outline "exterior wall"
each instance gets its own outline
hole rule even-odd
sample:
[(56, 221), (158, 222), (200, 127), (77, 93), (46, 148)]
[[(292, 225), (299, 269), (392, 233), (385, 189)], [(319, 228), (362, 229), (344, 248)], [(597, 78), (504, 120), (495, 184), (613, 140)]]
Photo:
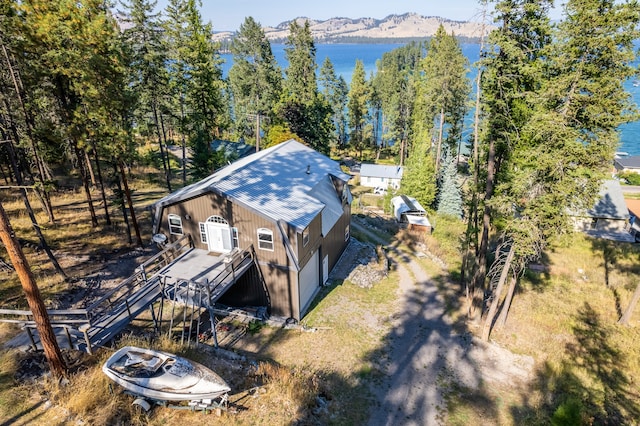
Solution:
[[(164, 207), (158, 230), (168, 236), (169, 242), (177, 240), (181, 235), (170, 235), (168, 221), (168, 214), (177, 214), (182, 218), (183, 233), (189, 233), (193, 238), (195, 246), (204, 250), (208, 250), (207, 244), (201, 242), (199, 222), (205, 222), (211, 215), (218, 215), (226, 219), (231, 227), (238, 228), (239, 249), (245, 249), (253, 244), (262, 273), (269, 292), (272, 314), (277, 316), (292, 317), (299, 319), (299, 312), (297, 288), (297, 273), (294, 266), (287, 257), (280, 231), (277, 224), (258, 214), (234, 203), (215, 193), (207, 193), (173, 205)], [(262, 250), (258, 247), (257, 228), (266, 228), (273, 231), (274, 251)]]
[(364, 176), (360, 175), (360, 182), (361, 186), (370, 187), (382, 187), (386, 189), (390, 187), (397, 189), (400, 187), (400, 179), (379, 177)]
[(344, 213), (340, 219), (336, 223), (325, 238), (323, 243), (321, 257), (329, 256), (328, 267), (330, 273), (333, 269), (347, 245), (349, 240), (345, 241), (345, 231), (348, 226), (349, 228), (349, 236), (351, 233), (351, 206), (348, 204), (343, 204)]
[[(285, 266), (287, 258), (278, 226), (270, 220), (254, 212), (236, 204), (215, 193), (207, 193), (179, 203), (164, 207), (159, 229), (172, 241), (178, 239), (181, 235), (170, 235), (168, 224), (168, 214), (175, 214), (181, 217), (184, 234), (189, 233), (193, 238), (196, 247), (204, 250), (208, 250), (207, 244), (201, 241), (199, 224), (205, 222), (210, 216), (217, 215), (227, 220), (230, 226), (238, 229), (239, 246), (242, 250), (253, 244), (260, 262), (270, 262)], [(274, 247), (273, 251), (258, 249), (257, 228), (266, 228), (273, 231)]]

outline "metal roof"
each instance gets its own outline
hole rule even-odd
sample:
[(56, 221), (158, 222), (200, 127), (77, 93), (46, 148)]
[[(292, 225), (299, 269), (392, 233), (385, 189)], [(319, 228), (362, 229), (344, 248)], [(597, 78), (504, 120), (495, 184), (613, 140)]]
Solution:
[(623, 219), (629, 219), (629, 213), (620, 184), (617, 180), (605, 180), (602, 185), (599, 194), (600, 197), (592, 209), (588, 210), (588, 216), (596, 218)]
[(629, 169), (640, 168), (640, 156), (630, 156), (628, 157), (624, 157), (616, 158), (614, 161), (620, 165), (623, 168)]
[[(347, 183), (351, 176), (342, 172), (338, 163), (306, 146), (292, 139), (280, 144), (245, 157), (219, 170), (203, 180), (183, 188), (165, 197), (154, 204), (157, 224), (163, 207), (209, 192), (219, 193), (275, 221), (282, 220), (301, 231), (307, 227), (310, 223), (326, 206), (320, 197), (314, 197), (313, 188), (331, 175)], [(340, 194), (334, 191), (336, 199), (340, 202)]]
[(401, 179), (403, 172), (403, 166), (389, 165), (366, 164), (362, 163), (360, 169), (360, 177), (375, 177), (397, 179)]

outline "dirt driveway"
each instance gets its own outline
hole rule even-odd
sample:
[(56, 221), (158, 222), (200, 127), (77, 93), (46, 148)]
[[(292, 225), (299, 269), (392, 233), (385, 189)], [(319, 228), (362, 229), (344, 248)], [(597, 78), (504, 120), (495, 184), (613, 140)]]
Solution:
[[(483, 342), (473, 337), (471, 333), (456, 333), (445, 311), (445, 303), (438, 293), (436, 286), (412, 255), (397, 249), (390, 249), (389, 254), (396, 266), (400, 277), (400, 310), (392, 326), (393, 330), (388, 341), (388, 356), (379, 367), (385, 374), (385, 379), (371, 388), (376, 401), (371, 410), (369, 425), (435, 425), (444, 424), (446, 409), (444, 394), (455, 383), (480, 392), (487, 382), (504, 385), (516, 386), (529, 380), (533, 367), (533, 358), (516, 355), (494, 344)], [(354, 220), (353, 227), (378, 243), (385, 244), (361, 222)]]

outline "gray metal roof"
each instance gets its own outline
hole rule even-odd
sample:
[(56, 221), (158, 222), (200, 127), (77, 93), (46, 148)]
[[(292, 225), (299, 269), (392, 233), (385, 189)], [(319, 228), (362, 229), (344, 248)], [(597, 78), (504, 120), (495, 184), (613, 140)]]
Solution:
[(629, 169), (640, 168), (640, 156), (631, 156), (627, 157), (623, 157), (615, 159), (614, 161), (622, 167), (620, 168), (625, 168)]
[(588, 210), (588, 216), (596, 218), (623, 219), (629, 219), (629, 212), (625, 202), (623, 193), (620, 184), (617, 180), (605, 180), (602, 185), (599, 194), (600, 197), (592, 209)]
[(360, 177), (377, 177), (384, 178), (401, 179), (403, 172), (403, 166), (389, 165), (365, 164), (361, 164), (360, 171)]
[[(203, 180), (183, 188), (159, 200), (154, 206), (157, 223), (163, 207), (209, 192), (219, 193), (275, 221), (282, 220), (302, 231), (327, 205), (320, 199), (313, 195), (313, 188), (330, 175), (347, 182), (351, 176), (342, 172), (338, 163), (292, 139), (278, 145), (258, 152), (243, 158), (219, 170)], [(340, 201), (340, 195), (336, 192), (335, 197)]]

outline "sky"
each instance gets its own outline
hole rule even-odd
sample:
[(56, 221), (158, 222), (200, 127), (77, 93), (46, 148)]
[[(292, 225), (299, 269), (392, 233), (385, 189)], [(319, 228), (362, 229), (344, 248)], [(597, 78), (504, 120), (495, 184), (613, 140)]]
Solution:
[[(202, 0), (201, 14), (205, 22), (210, 21), (213, 25), (214, 31), (236, 31), (247, 16), (251, 16), (264, 27), (277, 25), (283, 22), (299, 17), (305, 17), (317, 20), (324, 20), (335, 17), (382, 19), (391, 14), (401, 14), (412, 12), (425, 16), (437, 16), (453, 20), (481, 22), (481, 8), (478, 0), (293, 0)], [(168, 0), (158, 0), (157, 9), (164, 9)], [(561, 17), (557, 10), (551, 13), (552, 20)]]

